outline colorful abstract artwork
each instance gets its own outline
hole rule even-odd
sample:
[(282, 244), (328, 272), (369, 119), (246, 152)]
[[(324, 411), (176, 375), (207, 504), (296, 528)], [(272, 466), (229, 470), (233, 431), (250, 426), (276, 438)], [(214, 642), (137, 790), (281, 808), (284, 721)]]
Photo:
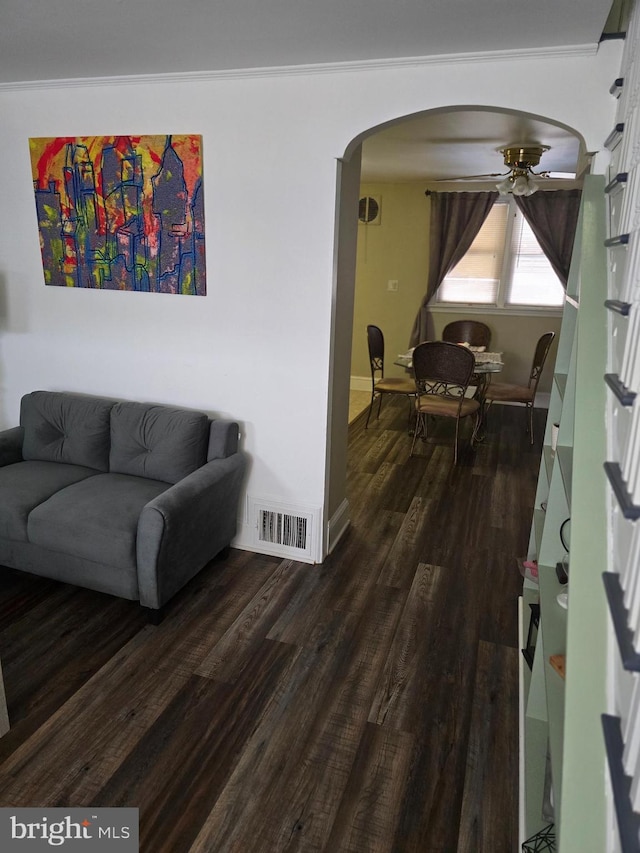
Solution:
[(204, 207), (202, 179), (202, 138), (198, 135), (122, 136), (35, 138), (29, 140), (45, 284), (56, 286), (195, 295), (206, 295)]

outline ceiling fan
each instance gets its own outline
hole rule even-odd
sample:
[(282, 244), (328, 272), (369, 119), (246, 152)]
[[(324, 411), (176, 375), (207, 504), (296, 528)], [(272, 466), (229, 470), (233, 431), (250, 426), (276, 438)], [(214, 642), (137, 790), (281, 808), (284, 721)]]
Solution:
[(532, 168), (539, 165), (543, 152), (550, 150), (549, 146), (541, 145), (510, 145), (502, 149), (498, 149), (504, 158), (504, 164), (508, 167), (509, 171), (502, 173), (488, 173), (477, 175), (470, 175), (441, 179), (435, 182), (478, 180), (492, 178), (503, 178), (496, 186), (500, 195), (506, 195), (510, 193), (517, 196), (530, 196), (540, 188), (540, 179), (575, 179), (575, 173), (559, 173), (548, 171), (534, 172)]

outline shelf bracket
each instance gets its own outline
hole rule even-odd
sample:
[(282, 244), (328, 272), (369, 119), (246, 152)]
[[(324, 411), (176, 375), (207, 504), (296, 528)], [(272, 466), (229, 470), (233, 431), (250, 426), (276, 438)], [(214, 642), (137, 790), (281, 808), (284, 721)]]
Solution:
[(605, 462), (604, 465), (605, 472), (608, 478), (624, 517), (629, 520), (637, 520), (640, 516), (640, 506), (633, 504), (631, 497), (624, 482), (619, 464), (616, 462)]
[(624, 744), (621, 731), (620, 718), (603, 713), (601, 719), (611, 780), (622, 853), (639, 853), (640, 816), (632, 810), (630, 797), (631, 779), (625, 775), (623, 765), (623, 756)]
[(628, 172), (622, 172), (617, 174), (605, 188), (605, 193), (610, 194), (614, 190), (620, 186), (626, 184), (628, 177)]
[(624, 669), (628, 671), (640, 672), (640, 656), (633, 646), (633, 634), (628, 625), (628, 612), (624, 605), (624, 594), (617, 574), (612, 572), (606, 572), (602, 575), (605, 588), (609, 609), (617, 640), (620, 656)]
[(630, 233), (625, 233), (605, 239), (604, 243), (605, 247), (609, 248), (613, 248), (619, 246), (624, 246), (628, 245), (630, 238)]
[(637, 395), (635, 392), (627, 388), (621, 381), (617, 374), (605, 374), (604, 378), (607, 385), (613, 392), (619, 401), (624, 406), (632, 406)]
[(604, 301), (604, 306), (609, 310), (617, 313), (625, 317), (629, 316), (631, 305), (630, 303), (624, 302), (617, 300), (608, 299)]
[(624, 123), (622, 122), (617, 123), (612, 131), (605, 141), (604, 145), (607, 149), (611, 151), (618, 143), (624, 130)]
[(621, 93), (622, 89), (624, 85), (624, 77), (620, 77), (615, 79), (608, 92), (615, 97), (619, 97)]

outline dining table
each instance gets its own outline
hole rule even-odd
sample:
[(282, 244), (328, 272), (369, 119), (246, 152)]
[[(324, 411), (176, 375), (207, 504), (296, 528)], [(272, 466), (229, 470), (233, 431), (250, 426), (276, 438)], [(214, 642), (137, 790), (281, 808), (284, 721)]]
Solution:
[[(499, 373), (504, 369), (503, 352), (496, 352), (482, 351), (469, 347), (475, 358), (475, 366), (470, 385), (473, 389), (472, 396), (479, 401), (480, 405), (477, 437), (483, 438), (482, 428), (484, 424), (486, 390), (493, 374)], [(409, 372), (413, 372), (413, 352), (415, 348), (411, 348), (405, 352), (398, 354), (394, 360), (395, 365), (403, 367)]]
[[(503, 357), (503, 352), (476, 351), (470, 347), (475, 359), (475, 364), (474, 375), (483, 376), (501, 372), (504, 366)], [(411, 372), (413, 365), (413, 352), (415, 348), (412, 348), (405, 352), (397, 355), (394, 364), (404, 367)]]

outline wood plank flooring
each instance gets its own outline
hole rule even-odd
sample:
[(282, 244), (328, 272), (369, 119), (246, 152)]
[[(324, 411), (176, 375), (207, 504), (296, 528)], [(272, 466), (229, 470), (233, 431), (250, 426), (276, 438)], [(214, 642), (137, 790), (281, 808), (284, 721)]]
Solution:
[[(491, 410), (485, 439), (473, 452), (465, 448), (454, 469), (449, 425), (440, 425), (410, 460), (405, 400), (389, 401), (367, 431), (363, 415), (350, 426), (349, 491), (353, 523), (332, 555), (317, 567), (234, 550), (226, 560), (212, 563), (177, 596), (160, 626), (148, 625), (136, 604), (0, 568), (0, 651), (12, 728), (0, 741), (0, 806), (138, 806), (142, 853), (510, 853), (517, 847), (517, 597), (520, 586), (515, 557), (525, 554), (541, 448), (528, 446), (522, 409), (496, 406)], [(543, 413), (537, 411), (536, 434), (541, 436)]]

